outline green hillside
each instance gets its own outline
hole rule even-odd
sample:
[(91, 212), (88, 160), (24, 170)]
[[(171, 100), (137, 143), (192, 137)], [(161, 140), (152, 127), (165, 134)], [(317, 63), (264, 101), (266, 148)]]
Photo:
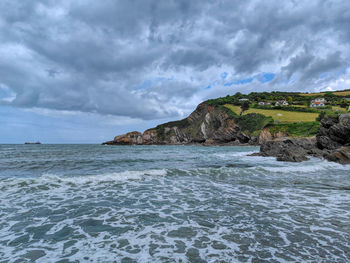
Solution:
[[(255, 92), (248, 94), (237, 93), (233, 95), (210, 100), (206, 101), (209, 105), (222, 107), (228, 110), (234, 116), (237, 123), (244, 127), (245, 131), (249, 134), (258, 134), (262, 128), (267, 128), (272, 133), (276, 133), (280, 132), (288, 134), (290, 136), (312, 136), (317, 133), (319, 126), (319, 116), (325, 114), (332, 115), (347, 112), (350, 105), (350, 90), (343, 90), (345, 91), (314, 93), (282, 92), (267, 92), (257, 93)], [(309, 107), (313, 99), (324, 98), (326, 101), (324, 107)], [(284, 105), (278, 105), (278, 102), (285, 102)]]
[[(250, 109), (246, 111), (245, 110), (243, 114), (256, 113), (261, 114), (268, 117), (272, 117), (274, 120), (282, 123), (303, 122), (311, 122), (315, 121), (319, 114), (317, 113), (301, 112), (289, 111), (274, 109), (262, 109), (250, 108)], [(239, 115), (241, 111), (241, 110), (240, 106), (238, 106), (228, 104), (223, 105), (228, 108), (234, 112)]]

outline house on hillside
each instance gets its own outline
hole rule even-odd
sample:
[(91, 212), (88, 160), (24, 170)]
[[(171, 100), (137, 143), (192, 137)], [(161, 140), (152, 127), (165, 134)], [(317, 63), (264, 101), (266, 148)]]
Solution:
[(238, 100), (241, 102), (249, 101), (250, 100), (246, 98), (242, 98)]
[(313, 99), (310, 104), (310, 107), (314, 108), (315, 107), (324, 107), (326, 102), (327, 101), (323, 98), (315, 98), (317, 99)]
[(275, 105), (276, 106), (288, 106), (289, 105), (287, 101), (285, 100), (280, 100), (276, 102)]

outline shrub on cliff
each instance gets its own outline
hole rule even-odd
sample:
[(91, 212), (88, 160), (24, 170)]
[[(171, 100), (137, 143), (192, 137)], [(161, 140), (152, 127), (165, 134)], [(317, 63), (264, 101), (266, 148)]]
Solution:
[(320, 124), (317, 120), (316, 122), (308, 122), (292, 123), (274, 124), (269, 126), (268, 128), (270, 132), (270, 133), (275, 134), (279, 132), (285, 133), (289, 136), (294, 137), (308, 137), (316, 135), (320, 126)]
[(316, 121), (320, 121), (326, 116), (326, 112), (324, 111), (322, 111), (316, 119)]
[(236, 122), (240, 127), (243, 132), (247, 132), (249, 134), (253, 134), (254, 132), (262, 130), (265, 127), (270, 124), (273, 124), (274, 121), (272, 117), (267, 117), (261, 114), (253, 113), (235, 117)]

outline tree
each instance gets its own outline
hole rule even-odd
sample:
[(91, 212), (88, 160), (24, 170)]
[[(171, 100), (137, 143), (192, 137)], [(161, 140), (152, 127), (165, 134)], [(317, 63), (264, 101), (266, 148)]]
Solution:
[(242, 98), (242, 93), (238, 92), (233, 96), (239, 99)]
[(324, 111), (322, 111), (316, 119), (316, 121), (320, 121), (326, 116), (326, 112)]
[(240, 115), (242, 115), (244, 111), (248, 110), (249, 108), (249, 102), (245, 101), (245, 103), (244, 101), (242, 105), (241, 103), (241, 110)]
[(293, 101), (293, 98), (290, 96), (288, 96), (287, 99), (288, 103), (291, 105)]

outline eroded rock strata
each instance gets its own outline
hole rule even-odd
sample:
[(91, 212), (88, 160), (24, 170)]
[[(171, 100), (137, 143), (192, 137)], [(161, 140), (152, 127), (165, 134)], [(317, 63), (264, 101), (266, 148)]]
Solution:
[(259, 142), (257, 137), (252, 137), (241, 131), (240, 127), (235, 121), (233, 117), (225, 110), (221, 108), (208, 105), (207, 103), (200, 103), (195, 111), (186, 118), (182, 120), (163, 124), (151, 129), (147, 130), (142, 134), (138, 132), (133, 132), (118, 136), (115, 137), (114, 140), (103, 143), (109, 145), (139, 145), (168, 144), (172, 145), (181, 144), (192, 144), (215, 145), (255, 145)]

